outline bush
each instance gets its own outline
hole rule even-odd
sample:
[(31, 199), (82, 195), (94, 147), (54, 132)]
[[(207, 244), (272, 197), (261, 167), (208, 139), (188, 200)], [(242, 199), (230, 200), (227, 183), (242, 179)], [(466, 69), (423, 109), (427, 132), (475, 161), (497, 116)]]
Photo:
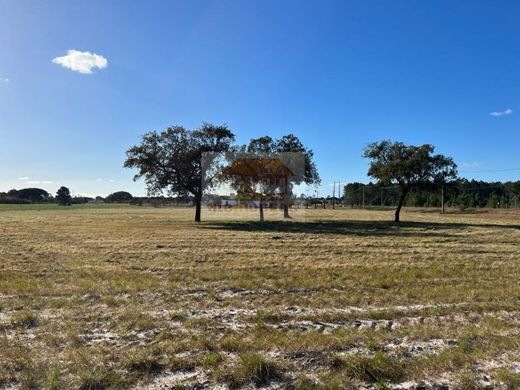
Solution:
[(130, 193), (123, 191), (119, 191), (108, 195), (104, 200), (108, 203), (127, 203), (132, 201), (133, 197)]

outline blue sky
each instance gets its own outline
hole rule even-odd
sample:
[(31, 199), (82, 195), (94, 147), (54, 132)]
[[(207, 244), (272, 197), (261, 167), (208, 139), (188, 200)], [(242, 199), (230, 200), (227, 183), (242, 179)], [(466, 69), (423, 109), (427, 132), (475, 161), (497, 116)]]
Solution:
[[(59, 185), (67, 185), (75, 194), (104, 194), (125, 189), (136, 195), (145, 194), (143, 182), (132, 183), (133, 172), (122, 168), (126, 149), (136, 143), (142, 133), (178, 124), (194, 129), (203, 121), (228, 124), (241, 142), (266, 134), (276, 137), (293, 131), (314, 151), (323, 182), (321, 193), (329, 193), (332, 181), (366, 181), (367, 162), (360, 157), (367, 142), (387, 138), (412, 143), (434, 143), (437, 151), (454, 157), (463, 176), (488, 180), (518, 180), (520, 170), (496, 171), (520, 168), (519, 146), (520, 142), (520, 3), (515, 1), (265, 1), (67, 1), (0, 0), (0, 191), (34, 185), (55, 192)], [(94, 53), (107, 60), (107, 67), (94, 68), (90, 75), (63, 67), (55, 58), (66, 56), (69, 50)]]

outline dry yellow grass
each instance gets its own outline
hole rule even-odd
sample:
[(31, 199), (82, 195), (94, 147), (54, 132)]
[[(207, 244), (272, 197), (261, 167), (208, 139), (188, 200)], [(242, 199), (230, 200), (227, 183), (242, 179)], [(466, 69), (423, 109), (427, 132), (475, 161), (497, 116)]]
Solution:
[(401, 226), (390, 223), (393, 211), (337, 210), (307, 210), (292, 221), (282, 222), (278, 211), (266, 215), (272, 221), (260, 226), (255, 211), (205, 212), (206, 221), (199, 225), (191, 222), (193, 210), (136, 207), (10, 208), (0, 209), (0, 387), (85, 388), (112, 388), (176, 386), (180, 388), (198, 385), (202, 388), (250, 386), (340, 388), (367, 386), (412, 386), (422, 380), (461, 388), (501, 382), (513, 388), (520, 383), (520, 311), (520, 213), (511, 210), (442, 215), (422, 210), (405, 210)]

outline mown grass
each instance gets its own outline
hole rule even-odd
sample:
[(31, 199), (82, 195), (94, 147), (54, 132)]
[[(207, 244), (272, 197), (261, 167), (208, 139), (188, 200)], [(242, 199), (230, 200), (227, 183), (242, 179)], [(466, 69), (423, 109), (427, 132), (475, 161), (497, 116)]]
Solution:
[[(410, 380), (449, 378), (454, 388), (472, 388), (483, 372), (512, 389), (519, 383), (516, 361), (520, 343), (520, 314), (518, 309), (520, 261), (520, 212), (504, 211), (444, 215), (406, 210), (400, 226), (390, 222), (391, 210), (309, 210), (292, 221), (282, 222), (278, 211), (268, 211), (269, 224), (256, 224), (256, 212), (205, 213), (206, 221), (198, 225), (191, 221), (193, 210), (136, 207), (82, 206), (67, 208), (0, 205), (0, 388), (13, 385), (24, 388), (141, 388), (163, 378), (172, 378), (168, 385), (175, 389), (200, 383), (225, 384), (230, 387), (261, 386), (275, 382), (298, 388), (356, 388), (361, 383), (375, 388)], [(445, 344), (434, 344), (440, 340), (452, 340)]]

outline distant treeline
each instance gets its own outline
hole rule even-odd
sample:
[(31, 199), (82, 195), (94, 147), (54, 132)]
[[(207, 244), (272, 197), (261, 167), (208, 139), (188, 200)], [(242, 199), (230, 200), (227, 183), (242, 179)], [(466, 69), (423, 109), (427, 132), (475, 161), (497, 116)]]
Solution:
[[(520, 207), (520, 181), (512, 182), (488, 182), (472, 180), (460, 179), (444, 185), (444, 202), (446, 207), (471, 208), (505, 208)], [(353, 207), (372, 206), (395, 206), (398, 202), (400, 191), (398, 186), (385, 186), (377, 184), (349, 183), (344, 188), (342, 203)], [(410, 193), (406, 201), (406, 206), (415, 207), (441, 207), (442, 201), (442, 188), (429, 187), (427, 188), (417, 188)]]
[[(166, 206), (173, 205), (191, 205), (193, 201), (192, 197), (167, 197), (163, 196), (155, 197), (135, 197), (125, 191), (118, 191), (105, 197), (97, 196), (98, 197), (77, 196), (71, 197), (71, 204), (91, 204), (114, 203), (138, 205)], [(7, 192), (0, 192), (0, 204), (30, 204), (57, 203), (56, 197), (44, 190), (39, 188), (26, 188), (18, 190), (14, 189)]]
[(36, 188), (26, 188), (18, 190), (14, 189), (7, 192), (0, 192), (0, 204), (19, 204), (42, 203), (54, 203), (55, 201), (53, 197), (46, 191), (42, 189)]
[[(509, 208), (520, 207), (520, 181), (512, 182), (488, 182), (462, 179), (444, 185), (444, 201), (446, 207), (471, 208)], [(343, 196), (334, 198), (330, 197), (325, 198), (303, 197), (306, 204), (335, 202), (354, 207), (396, 206), (399, 198), (399, 186), (385, 186), (377, 184), (350, 183), (343, 187)], [(189, 196), (181, 197), (133, 197), (129, 192), (119, 191), (104, 197), (94, 197), (76, 196), (71, 199), (71, 204), (84, 204), (117, 203), (137, 205), (150, 205), (158, 207), (164, 206), (193, 205), (193, 197)], [(35, 188), (26, 188), (4, 192), (0, 192), (0, 204), (56, 203), (55, 197), (43, 189)], [(442, 189), (430, 187), (416, 189), (409, 194), (405, 206), (418, 207), (441, 207)]]

